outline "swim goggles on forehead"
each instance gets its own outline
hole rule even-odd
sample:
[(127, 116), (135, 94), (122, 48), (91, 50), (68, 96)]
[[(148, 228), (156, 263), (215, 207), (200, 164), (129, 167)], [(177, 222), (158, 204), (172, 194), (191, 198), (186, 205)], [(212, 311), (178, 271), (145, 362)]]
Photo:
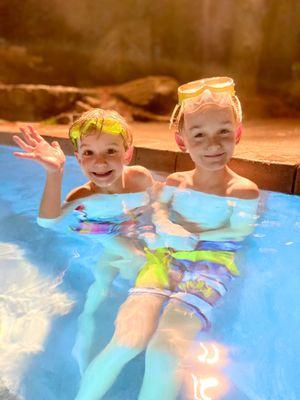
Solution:
[(77, 147), (77, 141), (83, 136), (95, 130), (100, 132), (104, 131), (107, 133), (115, 135), (121, 135), (125, 139), (127, 136), (127, 131), (118, 120), (111, 117), (94, 117), (89, 119), (85, 121), (79, 120), (74, 123), (69, 132), (69, 136), (72, 141), (74, 146)]
[(178, 89), (178, 103), (175, 107), (172, 114), (170, 121), (170, 127), (171, 127), (178, 122), (180, 116), (184, 110), (185, 105), (189, 102), (193, 102), (207, 90), (213, 94), (223, 93), (232, 99), (235, 98), (234, 82), (232, 78), (226, 77), (214, 77), (194, 81), (181, 85)]

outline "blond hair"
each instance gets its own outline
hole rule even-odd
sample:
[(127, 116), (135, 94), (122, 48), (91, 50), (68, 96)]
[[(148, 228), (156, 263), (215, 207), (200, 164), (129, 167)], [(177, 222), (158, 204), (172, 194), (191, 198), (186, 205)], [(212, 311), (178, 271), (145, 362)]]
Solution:
[(223, 108), (227, 107), (232, 109), (234, 117), (235, 120), (238, 125), (242, 122), (242, 110), (240, 102), (237, 96), (233, 96), (229, 99), (228, 97), (228, 102), (222, 104), (216, 99), (221, 95), (217, 94), (218, 95), (214, 94), (215, 95), (210, 97), (210, 101), (203, 101), (201, 106), (197, 107), (196, 107), (191, 111), (187, 111), (183, 109), (181, 109), (176, 119), (177, 120), (173, 122), (173, 124), (178, 131), (179, 132), (181, 132), (183, 128), (184, 124), (184, 115), (190, 113), (195, 112), (201, 109), (203, 106), (208, 105), (214, 105)]
[(78, 141), (83, 137), (91, 134), (104, 132), (115, 135), (121, 135), (124, 144), (125, 150), (131, 147), (133, 143), (133, 139), (131, 131), (127, 123), (123, 117), (117, 112), (113, 110), (107, 110), (96, 108), (83, 113), (71, 126), (69, 130), (69, 137), (71, 140), (76, 151), (78, 148)]
[(235, 94), (234, 88), (235, 84), (232, 78), (228, 77), (213, 77), (211, 78), (206, 78), (184, 84), (178, 88), (178, 103), (175, 107), (170, 120), (170, 127), (175, 126), (179, 132), (183, 129), (184, 121), (184, 115), (186, 114), (193, 113), (208, 105), (215, 105), (223, 108), (228, 107), (232, 109), (235, 120), (239, 125), (242, 121), (242, 110), (240, 102), (238, 98)]

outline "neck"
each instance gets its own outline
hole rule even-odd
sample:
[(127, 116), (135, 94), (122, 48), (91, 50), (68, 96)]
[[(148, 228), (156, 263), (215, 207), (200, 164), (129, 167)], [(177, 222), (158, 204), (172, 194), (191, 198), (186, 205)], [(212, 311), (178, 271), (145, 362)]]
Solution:
[(122, 175), (115, 181), (110, 185), (101, 187), (102, 186), (98, 186), (93, 182), (91, 182), (91, 188), (94, 193), (111, 194), (113, 194), (124, 193), (125, 187), (125, 182), (124, 175), (122, 172)]
[(223, 186), (227, 179), (232, 175), (231, 171), (228, 166), (225, 166), (219, 170), (214, 171), (210, 171), (196, 166), (195, 170), (193, 172), (192, 177), (194, 186), (202, 188), (219, 187)]

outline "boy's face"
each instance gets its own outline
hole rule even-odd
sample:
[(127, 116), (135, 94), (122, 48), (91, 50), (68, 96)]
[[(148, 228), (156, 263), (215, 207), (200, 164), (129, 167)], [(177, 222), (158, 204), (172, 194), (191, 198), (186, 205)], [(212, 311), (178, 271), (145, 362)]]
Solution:
[(82, 139), (78, 141), (78, 152), (76, 152), (76, 156), (83, 172), (95, 185), (102, 188), (113, 185), (121, 179), (124, 166), (130, 162), (129, 150), (126, 151), (124, 145), (121, 135), (115, 135), (103, 132), (99, 133), (93, 133), (83, 137)]
[(185, 146), (196, 166), (212, 171), (222, 169), (229, 161), (233, 154), (236, 142), (236, 133), (237, 125), (234, 116), (233, 111), (230, 107), (224, 108), (214, 105), (208, 105), (193, 113), (184, 115), (184, 123), (182, 131), (182, 138)]

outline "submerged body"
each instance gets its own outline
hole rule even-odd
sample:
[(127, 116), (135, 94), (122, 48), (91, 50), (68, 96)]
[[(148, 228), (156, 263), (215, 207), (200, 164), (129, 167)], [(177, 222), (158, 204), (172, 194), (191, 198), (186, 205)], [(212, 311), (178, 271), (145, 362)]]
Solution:
[[(177, 191), (167, 199), (161, 198), (154, 207), (153, 221), (160, 239), (155, 242), (161, 248), (155, 249), (155, 244), (147, 255), (148, 260), (140, 272), (136, 284), (129, 297), (121, 307), (116, 320), (114, 336), (102, 352), (93, 361), (84, 375), (76, 400), (99, 400), (110, 387), (125, 364), (146, 348), (145, 374), (138, 400), (172, 400), (176, 398), (181, 385), (180, 368), (189, 348), (199, 332), (207, 327), (211, 308), (222, 294), (221, 286), (217, 289), (217, 279), (211, 279), (216, 267), (225, 278), (221, 285), (225, 284), (237, 270), (233, 262), (234, 252), (229, 252), (194, 250), (205, 241), (240, 241), (253, 231), (253, 214), (250, 221), (237, 218), (230, 204), (221, 204), (221, 212), (217, 212), (211, 227), (210, 222), (209, 204), (205, 204), (202, 210), (197, 202), (195, 209), (194, 194), (189, 197), (189, 192), (193, 191), (228, 198), (247, 200), (255, 200), (254, 209), (258, 195), (258, 189), (254, 183), (234, 173), (227, 165), (234, 152), (234, 148), (240, 137), (241, 129), (241, 111), (239, 101), (234, 95), (232, 79), (230, 86), (218, 84), (215, 89), (205, 91), (205, 85), (198, 88), (199, 95), (195, 103), (189, 101), (179, 114), (181, 119), (175, 137), (181, 150), (188, 151), (195, 164), (195, 170), (172, 174), (167, 179), (166, 184), (182, 190), (182, 201), (178, 201)], [(185, 208), (195, 211), (200, 210), (200, 220), (185, 218)], [(210, 270), (207, 278), (212, 280), (210, 286), (201, 276), (206, 269)], [(178, 219), (174, 224), (169, 213), (170, 209), (177, 213)], [(187, 90), (187, 95), (191, 96), (192, 90)]]
[[(154, 293), (180, 301), (196, 311), (202, 319), (204, 325), (209, 325), (209, 315), (212, 310), (212, 306), (227, 292), (230, 280), (240, 274), (234, 260), (235, 253), (241, 246), (241, 242), (248, 232), (235, 232), (233, 226), (240, 225), (251, 230), (256, 220), (257, 199), (251, 200), (217, 196), (196, 191), (192, 189), (183, 189), (172, 186), (165, 186), (160, 197), (161, 201), (168, 204), (170, 220), (175, 223), (195, 231), (188, 237), (189, 243), (182, 239), (180, 235), (176, 236), (176, 226), (168, 233), (168, 222), (164, 227), (164, 221), (156, 221), (156, 229), (168, 248), (163, 248), (148, 253), (148, 262), (140, 271), (134, 288), (130, 293)], [(214, 240), (199, 240), (198, 232), (202, 236), (209, 232), (215, 234)], [(223, 234), (224, 227), (228, 229), (231, 220), (231, 237)], [(193, 246), (193, 250), (188, 249)]]
[[(74, 188), (66, 197), (64, 206), (61, 206), (61, 191), (65, 157), (58, 142), (47, 143), (32, 127), (22, 128), (23, 140), (18, 136), (14, 136), (14, 140), (24, 152), (13, 152), (16, 157), (37, 161), (46, 171), (46, 178), (44, 190), (40, 205), (38, 222), (45, 227), (53, 226), (60, 222), (70, 209), (77, 212), (77, 222), (69, 228), (80, 233), (100, 234), (104, 249), (99, 263), (94, 269), (95, 282), (91, 286), (88, 292), (87, 299), (83, 312), (79, 319), (78, 336), (74, 348), (74, 354), (78, 361), (82, 373), (90, 361), (90, 350), (95, 328), (93, 317), (95, 312), (106, 295), (110, 284), (117, 271), (123, 268), (130, 275), (131, 264), (133, 270), (138, 262), (143, 260), (131, 239), (130, 230), (135, 223), (134, 216), (128, 217), (129, 213), (136, 208), (145, 204), (145, 191), (153, 186), (153, 180), (149, 171), (142, 167), (136, 166), (128, 166), (133, 155), (132, 134), (125, 120), (117, 113), (110, 110), (94, 109), (81, 115), (79, 119), (72, 124), (69, 131), (69, 135), (75, 149), (75, 155), (82, 171), (88, 179), (87, 183), (79, 187)], [(122, 195), (140, 193), (132, 197), (133, 204), (124, 202)], [(105, 203), (105, 196), (111, 196), (110, 208)], [(115, 235), (122, 232), (123, 238)], [(94, 209), (96, 204), (96, 220)], [(111, 237), (116, 237), (112, 242)]]
[[(43, 184), (43, 173), (31, 162), (21, 179), (20, 174), (23, 165), (20, 160), (11, 158), (12, 147), (1, 147), (1, 165), (3, 170), (9, 164), (8, 175), (0, 189), (1, 219), (0, 232), (2, 259), (1, 267), (2, 299), (1, 313), (3, 346), (0, 350), (2, 365), (2, 382), (11, 390), (11, 394), (27, 400), (40, 400), (42, 392), (45, 400), (69, 400), (74, 398), (81, 382), (77, 364), (71, 354), (77, 330), (77, 317), (92, 278), (90, 271), (91, 262), (87, 256), (90, 251), (89, 240), (76, 240), (77, 236), (72, 234), (65, 239), (35, 225), (34, 205), (40, 200), (35, 188)], [(212, 328), (205, 334), (200, 333), (198, 340), (199, 346), (193, 353), (203, 357), (204, 350), (199, 342), (213, 341), (223, 345), (228, 351), (229, 362), (222, 372), (240, 391), (239, 395), (221, 396), (222, 400), (254, 400), (258, 398), (278, 400), (298, 398), (300, 393), (299, 375), (300, 367), (294, 360), (300, 357), (298, 334), (300, 323), (300, 302), (297, 288), (300, 277), (298, 250), (300, 243), (300, 196), (263, 192), (263, 207), (254, 234), (242, 243), (242, 249), (237, 251), (235, 259), (241, 276), (232, 283), (230, 291), (213, 311)], [(96, 336), (98, 349), (103, 347), (110, 338), (114, 314), (127, 293), (129, 282), (116, 278), (107, 299), (96, 318), (98, 329)], [(136, 399), (143, 376), (144, 358), (142, 354), (126, 367), (105, 399), (110, 400), (123, 398)], [(51, 297), (60, 312), (53, 318), (48, 314), (56, 309), (50, 308), (47, 297), (55, 284), (60, 294), (64, 294), (73, 305), (66, 315), (61, 316), (61, 308), (64, 304), (55, 292)], [(69, 157), (66, 168), (65, 191), (81, 182), (76, 160)], [(15, 245), (23, 250), (23, 262), (17, 260)], [(26, 267), (26, 263), (33, 264), (42, 281), (36, 282), (37, 273)], [(9, 246), (13, 243), (9, 260), (2, 251)], [(49, 329), (44, 331), (44, 320), (40, 316), (40, 312), (45, 314)], [(208, 362), (213, 358), (213, 347), (208, 345)], [(198, 361), (198, 366), (209, 368), (210, 377), (212, 365)], [(68, 260), (72, 261), (62, 279), (60, 273), (68, 264)], [(207, 388), (206, 395), (213, 397), (213, 389)], [(26, 343), (28, 339), (32, 345), (27, 353)], [(198, 375), (199, 381), (205, 376), (199, 371)], [(182, 400), (193, 398), (183, 394)], [(81, 257), (73, 257), (74, 252), (78, 252)], [(22, 360), (14, 362), (20, 354)], [(189, 374), (191, 385), (193, 377)], [(8, 351), (13, 357), (7, 357)]]
[[(158, 211), (155, 220), (155, 228), (158, 236), (157, 241), (169, 247), (154, 249), (151, 242), (151, 249), (146, 251), (147, 262), (139, 271), (134, 288), (130, 290), (130, 296), (121, 307), (115, 323), (115, 332), (111, 341), (106, 347), (93, 361), (83, 377), (81, 388), (76, 399), (86, 399), (93, 400), (100, 399), (114, 381), (123, 366), (146, 348), (146, 373), (139, 399), (173, 398), (179, 390), (181, 379), (178, 373), (177, 358), (184, 358), (198, 332), (209, 327), (214, 304), (228, 291), (232, 279), (238, 275), (238, 268), (234, 261), (236, 252), (241, 246), (241, 242), (251, 231), (256, 220), (257, 199), (244, 199), (208, 194), (192, 189), (183, 189), (173, 186), (164, 186), (160, 198), (167, 206), (169, 220), (164, 220)], [(200, 240), (199, 235), (214, 235), (213, 240)], [(187, 203), (201, 205), (191, 214), (192, 207), (186, 207)], [(160, 383), (159, 388), (151, 384), (153, 377)], [(193, 233), (186, 231), (182, 232), (183, 227), (193, 229)], [(206, 206), (204, 212), (201, 203)], [(185, 324), (184, 331), (181, 324)]]

